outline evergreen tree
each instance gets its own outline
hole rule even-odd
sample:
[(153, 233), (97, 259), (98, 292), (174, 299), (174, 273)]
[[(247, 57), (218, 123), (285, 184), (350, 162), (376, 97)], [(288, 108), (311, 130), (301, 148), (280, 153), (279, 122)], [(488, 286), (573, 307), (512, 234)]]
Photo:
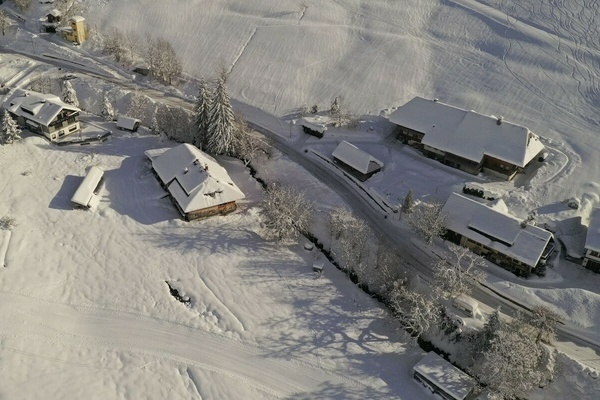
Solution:
[(114, 108), (113, 107), (111, 103), (106, 94), (104, 94), (103, 99), (103, 107), (101, 113), (102, 118), (106, 121), (113, 121), (115, 116)]
[(67, 104), (71, 105), (75, 107), (79, 107), (79, 101), (77, 98), (76, 92), (69, 80), (65, 80), (63, 84), (63, 101)]
[(196, 133), (193, 144), (200, 149), (205, 149), (206, 145), (207, 133), (210, 118), (211, 98), (208, 86), (205, 80), (200, 79), (198, 94), (194, 108)]
[(332, 117), (336, 117), (337, 119), (341, 113), (341, 111), (338, 97), (335, 97), (335, 98), (332, 104), (331, 105), (330, 110), (329, 112)]
[(17, 140), (21, 139), (20, 135), (21, 131), (14, 120), (11, 116), (7, 110), (5, 110), (2, 121), (2, 144), (10, 144)]
[(145, 120), (147, 105), (147, 101), (145, 96), (137, 90), (134, 90), (131, 95), (128, 109), (127, 110), (127, 116), (134, 118), (140, 119), (145, 126), (146, 124), (146, 118)]
[(210, 109), (210, 117), (207, 131), (206, 146), (206, 151), (212, 154), (221, 154), (232, 155), (234, 151), (235, 120), (234, 115), (226, 85), (227, 72), (222, 70), (221, 75), (217, 83)]
[(401, 211), (404, 213), (410, 214), (412, 211), (414, 207), (415, 203), (413, 197), (413, 193), (412, 189), (410, 189), (405, 198), (401, 207)]

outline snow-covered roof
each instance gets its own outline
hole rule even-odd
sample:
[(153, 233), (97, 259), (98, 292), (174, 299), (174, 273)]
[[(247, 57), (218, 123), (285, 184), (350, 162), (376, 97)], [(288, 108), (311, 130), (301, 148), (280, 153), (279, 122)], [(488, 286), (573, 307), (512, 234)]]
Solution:
[(448, 215), (447, 228), (479, 243), (532, 267), (536, 266), (546, 246), (552, 237), (551, 232), (529, 224), (522, 225), (520, 220), (509, 214), (505, 203), (501, 200), (497, 200), (490, 206), (453, 192), (444, 205), (443, 211)]
[(593, 209), (589, 225), (586, 239), (585, 248), (591, 250), (596, 251), (600, 251), (600, 207), (598, 207)]
[(70, 21), (79, 22), (81, 22), (85, 21), (85, 18), (81, 16), (74, 16), (70, 18)]
[(389, 116), (389, 122), (423, 133), (422, 144), (445, 151), (472, 161), (479, 162), (483, 158), (484, 154), (521, 167), (525, 166), (545, 148), (538, 137), (525, 127), (503, 120), (499, 123), (499, 118), (461, 109), (441, 102), (416, 97), (400, 107)]
[(74, 194), (71, 199), (71, 202), (84, 207), (88, 207), (96, 189), (102, 178), (104, 173), (104, 171), (96, 166), (92, 166)]
[(413, 370), (429, 380), (453, 398), (457, 400), (463, 400), (472, 390), (475, 386), (475, 380), (445, 360), (434, 352), (430, 352), (417, 363), (413, 368)]
[(116, 126), (120, 128), (126, 129), (129, 130), (134, 130), (135, 128), (136, 123), (140, 123), (142, 122), (138, 119), (134, 118), (120, 115), (117, 120)]
[(6, 101), (2, 104), (2, 108), (18, 116), (22, 116), (27, 119), (36, 122), (45, 126), (49, 125), (63, 109), (69, 110), (73, 112), (79, 112), (81, 109), (65, 103), (57, 96), (50, 94), (46, 94), (20, 89), (15, 89), (8, 97)]
[(341, 141), (332, 154), (332, 156), (362, 173), (365, 174), (381, 169), (383, 167), (383, 163), (366, 152), (358, 148), (354, 145), (346, 141)]
[(52, 9), (49, 13), (48, 15), (50, 15), (54, 17), (59, 17), (63, 14), (58, 10), (56, 9)]
[(202, 209), (243, 199), (245, 196), (230, 178), (226, 170), (211, 157), (190, 144), (183, 144), (164, 151), (159, 156), (158, 151), (149, 151), (145, 153), (151, 161), (153, 168), (161, 180), (167, 187), (172, 197), (176, 200), (183, 212), (187, 213)]

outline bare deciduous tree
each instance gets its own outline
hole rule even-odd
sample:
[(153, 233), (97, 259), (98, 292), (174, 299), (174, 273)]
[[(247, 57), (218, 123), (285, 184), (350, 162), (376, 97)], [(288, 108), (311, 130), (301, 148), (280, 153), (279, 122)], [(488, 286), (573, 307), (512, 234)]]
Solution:
[(193, 119), (193, 114), (185, 109), (180, 107), (171, 107), (161, 104), (156, 111), (155, 115), (156, 115), (158, 130), (164, 133), (167, 138), (180, 142), (193, 143), (193, 138), (191, 132), (193, 132), (193, 127), (192, 123)]
[(402, 281), (395, 281), (389, 296), (389, 303), (403, 325), (411, 334), (417, 337), (428, 331), (433, 327), (437, 326), (440, 314), (434, 297), (429, 296), (410, 290)]
[(52, 86), (52, 82), (50, 78), (45, 74), (41, 74), (32, 82), (31, 86), (31, 90), (41, 93), (45, 93), (46, 94), (51, 93)]
[(113, 56), (117, 62), (121, 62), (124, 58), (127, 52), (126, 47), (126, 41), (124, 33), (120, 30), (114, 27), (106, 36), (104, 39), (104, 47), (103, 52)]
[(480, 281), (485, 280), (486, 274), (479, 269), (485, 265), (485, 261), (481, 256), (477, 255), (467, 248), (450, 243), (449, 248), (452, 254), (452, 260), (441, 260), (436, 263), (433, 268), (434, 276), (434, 283), (435, 287), (443, 297), (449, 297), (453, 298), (461, 294), (470, 294), (472, 290), (473, 285)]
[(447, 216), (443, 211), (443, 204), (436, 201), (430, 202), (421, 202), (411, 215), (409, 222), (417, 234), (425, 241), (427, 245), (432, 245), (434, 237), (443, 235), (446, 230)]
[(314, 203), (308, 200), (303, 193), (298, 191), (291, 187), (277, 184), (270, 184), (267, 189), (262, 204), (262, 212), (264, 224), (268, 231), (268, 236), (278, 240), (284, 240), (295, 239), (302, 233), (306, 233), (314, 215), (315, 207)]
[(263, 157), (268, 159), (272, 153), (272, 146), (270, 140), (263, 135), (250, 129), (244, 117), (240, 114), (235, 114), (234, 147), (234, 155), (239, 158), (247, 165), (251, 162)]
[(535, 341), (536, 343), (543, 342), (551, 345), (555, 339), (556, 326), (560, 323), (561, 316), (546, 306), (536, 306), (532, 308), (530, 313), (525, 316), (525, 319), (532, 328), (536, 337)]
[(167, 40), (160, 38), (151, 38), (147, 41), (147, 45), (145, 51), (146, 59), (149, 64), (152, 76), (167, 84), (171, 85), (182, 73), (182, 63), (180, 59), (177, 55), (173, 46)]
[(14, 0), (15, 6), (22, 12), (27, 11), (31, 5), (32, 1), (33, 0)]

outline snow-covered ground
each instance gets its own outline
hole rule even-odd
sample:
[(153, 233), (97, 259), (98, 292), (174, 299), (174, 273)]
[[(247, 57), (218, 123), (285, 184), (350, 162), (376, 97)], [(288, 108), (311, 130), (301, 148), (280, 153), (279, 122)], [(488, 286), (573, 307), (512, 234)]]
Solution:
[[(320, 280), (309, 271), (313, 256), (298, 246), (283, 247), (262, 240), (257, 207), (262, 192), (236, 161), (224, 161), (247, 198), (235, 215), (190, 224), (182, 223), (142, 159), (144, 149), (166, 146), (153, 136), (117, 135), (111, 141), (96, 146), (55, 148), (36, 136), (0, 149), (0, 216), (11, 215), (20, 223), (11, 233), (0, 231), (0, 252), (7, 266), (0, 270), (0, 397), (91, 398), (249, 398), (280, 397), (307, 398), (423, 398), (421, 388), (410, 382), (410, 368), (422, 353), (398, 335), (387, 314), (331, 267)], [(380, 158), (387, 166), (364, 185), (373, 196), (394, 205), (412, 188), (418, 200), (444, 199), (468, 181), (478, 181), (500, 193), (512, 212), (523, 218), (536, 211), (537, 221), (554, 229), (572, 255), (580, 254), (589, 211), (600, 202), (600, 175), (597, 109), (600, 105), (597, 11), (592, 3), (527, 1), (513, 4), (491, 0), (412, 0), (401, 5), (387, 0), (281, 1), (219, 1), (85, 0), (87, 22), (101, 32), (113, 27), (162, 36), (176, 45), (189, 75), (213, 77), (221, 64), (231, 69), (230, 90), (249, 119), (263, 117), (251, 105), (287, 119), (298, 106), (315, 104), (326, 110), (335, 96), (341, 96), (343, 107), (366, 120), (357, 131), (329, 130), (324, 140), (307, 138), (280, 120), (273, 125), (281, 136), (290, 135), (297, 146), (328, 156), (342, 138)], [(385, 122), (378, 118), (416, 95), (439, 98), (445, 102), (525, 125), (543, 137), (551, 155), (513, 183), (495, 182), (447, 168), (394, 141)], [(489, 271), (494, 288), (526, 304), (549, 303), (588, 338), (598, 341), (599, 276), (561, 258), (543, 279), (521, 280), (493, 266)], [(131, 75), (108, 72), (88, 57), (101, 57), (90, 43), (69, 50), (52, 35), (31, 36), (38, 24), (30, 21), (0, 40), (6, 48), (69, 58), (93, 72), (115, 77)], [(576, 362), (566, 361), (556, 384), (534, 396), (560, 398), (567, 392), (592, 399), (598, 388), (597, 374)], [(87, 167), (98, 164), (107, 170), (102, 200), (95, 213), (72, 211), (68, 200)], [(0, 60), (2, 84), (24, 86), (44, 72), (55, 76), (63, 72), (4, 54)], [(318, 196), (323, 211), (341, 200), (283, 158), (265, 175), (290, 177)], [(75, 85), (87, 109), (95, 108), (104, 89), (119, 99), (122, 89), (82, 78)], [(166, 282), (193, 299), (190, 308), (174, 300)], [(580, 210), (570, 210), (562, 201), (575, 195), (583, 201)], [(114, 128), (92, 118), (86, 128), (103, 132)], [(29, 16), (41, 17), (49, 6), (36, 4)], [(179, 88), (188, 99), (196, 93), (194, 85)], [(588, 352), (579, 357), (588, 363), (598, 356)]]

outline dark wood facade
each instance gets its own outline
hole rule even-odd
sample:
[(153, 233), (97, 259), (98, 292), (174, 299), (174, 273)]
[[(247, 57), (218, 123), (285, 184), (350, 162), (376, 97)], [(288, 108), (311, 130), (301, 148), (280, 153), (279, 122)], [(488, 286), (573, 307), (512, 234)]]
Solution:
[[(206, 218), (217, 215), (225, 215), (230, 213), (236, 210), (237, 206), (234, 201), (194, 211), (187, 213), (182, 213), (187, 221)], [(180, 211), (181, 213), (181, 209), (177, 206)]]

